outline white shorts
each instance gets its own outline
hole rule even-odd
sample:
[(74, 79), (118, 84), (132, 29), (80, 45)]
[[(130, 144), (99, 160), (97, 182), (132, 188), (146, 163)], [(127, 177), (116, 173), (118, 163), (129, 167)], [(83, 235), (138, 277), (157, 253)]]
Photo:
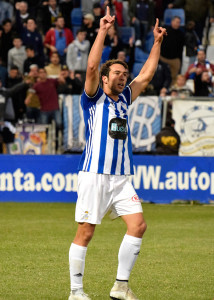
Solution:
[(128, 176), (122, 175), (121, 176), (115, 175), (98, 174), (80, 171), (78, 175), (78, 197), (76, 207), (75, 218), (76, 222), (86, 222), (92, 224), (101, 224), (101, 220), (110, 209), (115, 216), (115, 217), (137, 213), (143, 213), (141, 202), (138, 197), (134, 188), (130, 182)]

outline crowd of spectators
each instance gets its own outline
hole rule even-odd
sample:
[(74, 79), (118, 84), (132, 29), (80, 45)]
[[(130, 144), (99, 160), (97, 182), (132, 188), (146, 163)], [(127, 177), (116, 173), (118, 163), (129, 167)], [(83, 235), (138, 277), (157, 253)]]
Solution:
[[(210, 24), (214, 23), (214, 0), (206, 0), (195, 1), (189, 0), (132, 0), (128, 1), (116, 0), (78, 0), (68, 0), (14, 1), (0, 1), (0, 93), (7, 99), (12, 99), (13, 112), (2, 120), (8, 120), (15, 123), (26, 118), (37, 123), (49, 123), (54, 119), (57, 125), (57, 129), (61, 128), (62, 122), (59, 110), (58, 93), (71, 94), (80, 94), (83, 89), (86, 72), (88, 54), (97, 34), (100, 19), (103, 15), (107, 4), (116, 18), (115, 26), (110, 29), (106, 39), (102, 57), (102, 64), (108, 59), (118, 58), (127, 62), (130, 69), (129, 83), (133, 77), (132, 73), (137, 51), (148, 58), (149, 50), (147, 40), (153, 29), (155, 18), (159, 18), (161, 26), (167, 27), (167, 36), (163, 41), (159, 63), (154, 77), (144, 94), (151, 95), (183, 97), (196, 96), (214, 96), (213, 89), (213, 83), (214, 65), (206, 59), (206, 49), (207, 43), (203, 42), (205, 25), (209, 31)], [(183, 8), (185, 13), (185, 25), (181, 27), (181, 18), (177, 16), (173, 17), (169, 26), (164, 24), (164, 13), (167, 8)], [(123, 41), (120, 34), (120, 27), (133, 27), (133, 34), (127, 43)], [(71, 14), (75, 8), (80, 8), (82, 16), (81, 23), (77, 26), (73, 24)], [(183, 55), (188, 58), (189, 65), (183, 68)], [(209, 21), (207, 26), (205, 20)]]

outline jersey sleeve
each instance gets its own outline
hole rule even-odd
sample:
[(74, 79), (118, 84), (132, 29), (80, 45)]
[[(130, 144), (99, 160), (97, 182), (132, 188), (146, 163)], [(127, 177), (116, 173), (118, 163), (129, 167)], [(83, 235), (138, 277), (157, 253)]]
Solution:
[(132, 101), (131, 100), (131, 88), (128, 86), (126, 86), (125, 89), (124, 89), (122, 94), (124, 95), (127, 101), (128, 106), (131, 105)]
[(88, 96), (85, 91), (85, 89), (81, 97), (81, 104), (84, 109), (93, 105), (96, 104), (96, 103), (100, 98), (104, 92), (103, 91), (101, 87), (99, 87), (96, 93), (93, 97)]

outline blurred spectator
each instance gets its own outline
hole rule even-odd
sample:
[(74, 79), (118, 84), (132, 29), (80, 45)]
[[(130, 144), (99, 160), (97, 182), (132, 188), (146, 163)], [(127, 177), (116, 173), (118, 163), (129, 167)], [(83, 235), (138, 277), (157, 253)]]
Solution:
[(200, 74), (195, 76), (195, 91), (194, 96), (199, 96), (203, 97), (204, 95), (205, 97), (212, 96), (213, 98), (213, 86), (212, 79), (210, 76), (209, 72), (205, 71), (204, 71)]
[(104, 41), (104, 46), (108, 46), (112, 48), (111, 49), (109, 56), (109, 59), (115, 59), (117, 58), (117, 54), (118, 52), (123, 50), (124, 46), (122, 41), (119, 37), (115, 26), (111, 26), (113, 27), (110, 27), (106, 36), (105, 43)]
[[(35, 123), (39, 123), (40, 119), (40, 103), (39, 98), (37, 94), (33, 94), (31, 98), (30, 102), (26, 103), (26, 115), (28, 120), (34, 120)], [(38, 66), (34, 64), (30, 66), (30, 70), (28, 74), (25, 78), (25, 82), (27, 82), (29, 86), (28, 86), (29, 88), (26, 93), (27, 98), (31, 91), (30, 88), (31, 87), (37, 82), (38, 78), (38, 70), (39, 70)]]
[(16, 12), (16, 20), (17, 18), (21, 19), (17, 22), (22, 22), (20, 23), (24, 26), (26, 26), (27, 20), (30, 16), (29, 12), (28, 11), (28, 3), (25, 1), (20, 1), (15, 4)]
[(101, 5), (99, 2), (97, 2), (93, 4), (93, 8), (94, 22), (96, 28), (99, 28), (100, 24), (100, 19), (104, 16)]
[[(35, 0), (27, 0), (24, 2), (27, 2), (28, 6), (28, 12), (31, 17), (35, 17), (36, 19), (37, 15), (37, 12), (41, 1)], [(20, 1), (18, 0), (19, 1), (15, 0), (16, 1), (11, 0), (11, 2), (15, 2), (15, 7), (17, 3), (20, 3)]]
[(26, 111), (26, 115), (28, 119), (33, 120), (38, 123), (40, 110), (39, 111), (40, 103), (38, 97), (36, 94), (32, 96), (31, 102), (25, 108), (24, 101), (25, 98), (28, 93), (28, 89), (35, 83), (36, 83), (38, 76), (38, 66), (36, 65), (31, 65), (30, 68), (30, 72), (24, 77), (24, 81), (21, 77), (18, 77), (18, 81), (15, 75), (15, 71), (11, 76), (10, 81), (7, 88), (1, 91), (1, 92), (7, 99), (11, 97), (12, 97), (14, 104), (15, 110), (19, 111), (19, 106), (20, 106), (22, 110), (24, 107), (23, 114), (21, 109), (21, 112), (16, 121), (25, 117), (25, 109)]
[(70, 71), (80, 73), (82, 77), (82, 81), (84, 82), (86, 73), (88, 56), (90, 44), (88, 40), (86, 40), (86, 33), (84, 29), (79, 29), (77, 32), (76, 38), (68, 47), (66, 59), (66, 63)]
[(77, 94), (77, 95), (81, 94), (84, 85), (83, 83), (80, 79), (78, 75), (68, 69), (67, 65), (63, 65), (62, 68), (61, 74), (64, 78), (65, 79), (65, 83), (63, 84), (58, 85), (58, 86), (57, 90), (58, 94), (72, 95)]
[(18, 67), (20, 73), (23, 74), (23, 67), (25, 59), (27, 58), (25, 48), (26, 47), (22, 46), (22, 42), (21, 38), (17, 37), (16, 37), (13, 39), (13, 43), (14, 47), (9, 50), (8, 53), (8, 72), (10, 71), (11, 67), (15, 65), (16, 66)]
[(189, 66), (185, 75), (187, 79), (195, 79), (196, 74), (197, 75), (199, 75), (204, 71), (208, 71), (210, 75), (210, 78), (214, 73), (214, 65), (212, 64), (208, 61), (206, 59), (205, 49), (204, 49), (201, 47), (199, 47), (197, 53), (197, 57), (194, 63)]
[[(117, 59), (119, 59), (119, 60), (127, 63), (129, 67), (129, 57), (126, 53), (125, 50), (121, 50), (123, 51), (119, 51), (117, 54)], [(131, 74), (130, 72), (129, 75), (127, 79), (127, 84), (128, 84), (132, 81)], [(129, 70), (132, 70), (132, 67), (130, 67)]]
[(176, 78), (176, 80), (175, 84), (171, 87), (171, 92), (173, 93), (172, 97), (173, 96), (184, 98), (191, 96), (193, 94), (189, 86), (188, 87), (186, 83), (186, 79), (185, 75), (179, 74), (178, 74)]
[(212, 0), (199, 0), (195, 1), (191, 0), (176, 0), (174, 1), (167, 6), (170, 8), (184, 8), (185, 13), (186, 21), (187, 22), (191, 20), (195, 21), (196, 27), (195, 25), (195, 29), (198, 35), (201, 42), (202, 42), (203, 32), (205, 25), (206, 17), (209, 16), (211, 24), (214, 20), (214, 6)]
[(65, 27), (70, 28), (71, 28), (71, 12), (73, 8), (74, 5), (73, 0), (60, 0), (59, 2), (60, 10), (65, 21)]
[(55, 53), (52, 53), (50, 60), (50, 64), (48, 64), (45, 68), (47, 75), (48, 78), (58, 78), (60, 76), (61, 70), (60, 58), (58, 53), (57, 52), (53, 52)]
[(34, 47), (30, 45), (29, 46), (25, 46), (27, 47), (25, 48), (27, 57), (25, 61), (24, 62), (24, 74), (29, 72), (30, 70), (30, 66), (34, 64), (35, 64), (39, 67), (43, 67), (44, 63), (40, 56), (39, 55), (35, 55)]
[(132, 0), (129, 5), (129, 9), (131, 26), (134, 26), (135, 29), (136, 41), (141, 41), (142, 45), (144, 44), (146, 36), (148, 32), (153, 24), (154, 18), (154, 5), (153, 1), (147, 0)]
[(116, 19), (116, 24), (119, 26), (123, 26), (123, 3), (122, 1), (112, 0), (106, 0), (104, 3), (104, 7), (106, 10), (106, 6), (110, 6), (112, 9), (112, 14), (115, 15)]
[(90, 43), (90, 50), (95, 40), (97, 33), (97, 29), (94, 22), (95, 18), (94, 18), (93, 14), (89, 13), (85, 15), (84, 14), (83, 21), (83, 25), (82, 27), (85, 32), (86, 30), (86, 41), (87, 39)]
[(72, 32), (69, 28), (65, 28), (65, 22), (63, 17), (57, 17), (55, 24), (55, 29), (52, 28), (47, 32), (45, 36), (44, 43), (45, 47), (49, 50), (50, 57), (53, 52), (58, 52), (60, 59), (61, 63), (63, 64), (65, 63), (67, 48), (69, 44), (73, 41), (73, 36)]
[(2, 23), (5, 19), (9, 19), (8, 18), (12, 20), (13, 16), (14, 16), (14, 12), (13, 5), (5, 1), (0, 1), (0, 24), (2, 24)]
[[(14, 93), (12, 97), (12, 101), (15, 114), (15, 122), (16, 122), (24, 117), (23, 116), (25, 113), (25, 103), (24, 105), (25, 93), (22, 91), (18, 92), (20, 93)], [(22, 82), (22, 76), (20, 76), (19, 69), (18, 67), (14, 65), (15, 66), (11, 66), (8, 76), (6, 86), (6, 88), (11, 88), (18, 84)]]
[(48, 30), (52, 27), (55, 27), (55, 23), (58, 17), (62, 17), (62, 14), (60, 10), (56, 0), (50, 0), (46, 1), (43, 1), (42, 6), (42, 11), (41, 13), (42, 17), (41, 21), (42, 25), (42, 30), (44, 35), (46, 34)]
[(35, 19), (31, 18), (28, 18), (27, 20), (26, 27), (21, 24), (20, 19), (21, 18), (17, 18), (17, 25), (19, 29), (19, 32), (21, 36), (23, 43), (23, 45), (27, 46), (30, 45), (34, 47), (35, 55), (39, 55), (41, 60), (42, 58), (44, 62), (44, 55), (43, 42), (41, 34), (37, 31), (37, 27)]
[(57, 87), (59, 83), (65, 83), (64, 77), (60, 76), (59, 75), (59, 79), (57, 79), (47, 78), (47, 74), (45, 69), (40, 67), (39, 72), (39, 80), (33, 86), (28, 96), (25, 100), (25, 104), (27, 105), (31, 102), (33, 94), (37, 94), (39, 98), (40, 104), (40, 123), (43, 124), (50, 124), (53, 119), (56, 123), (56, 127), (58, 131), (61, 127), (62, 123), (61, 116), (59, 108), (58, 96), (57, 91)]
[(175, 122), (173, 119), (169, 119), (166, 123), (166, 126), (163, 128), (161, 130), (156, 136), (156, 154), (163, 155), (178, 155), (178, 153), (180, 145), (180, 138), (178, 134), (175, 130), (174, 128)]
[(13, 46), (13, 42), (14, 32), (12, 28), (12, 23), (11, 19), (5, 19), (2, 24), (2, 28), (0, 30), (0, 55), (2, 59), (2, 64), (3, 62), (4, 66), (7, 66), (8, 58), (8, 52)]
[(145, 94), (155, 95), (165, 97), (167, 94), (169, 90), (170, 85), (172, 80), (170, 70), (168, 64), (165, 63), (160, 60), (159, 60), (156, 71), (153, 77), (153, 78), (148, 86), (146, 91)]
[(90, 14), (92, 14), (93, 8), (93, 2), (101, 2), (99, 1), (92, 1), (94, 0), (90, 1), (86, 0), (81, 0), (81, 7), (83, 15)]
[(197, 53), (197, 49), (200, 43), (200, 40), (195, 30), (195, 22), (191, 20), (187, 22), (186, 26), (185, 37), (186, 55), (190, 59), (189, 62), (190, 64), (194, 62), (196, 58)]
[(184, 41), (184, 34), (182, 30), (180, 28), (180, 18), (176, 16), (174, 17), (173, 17), (171, 21), (171, 25), (167, 27), (167, 34), (166, 39), (163, 40), (161, 47), (161, 53), (160, 60), (168, 64), (170, 68), (172, 80), (172, 84), (174, 84), (176, 79), (177, 74), (180, 72), (182, 56), (183, 52)]
[(7, 69), (2, 63), (2, 59), (0, 56), (0, 88), (3, 87), (7, 86), (6, 85), (7, 73)]

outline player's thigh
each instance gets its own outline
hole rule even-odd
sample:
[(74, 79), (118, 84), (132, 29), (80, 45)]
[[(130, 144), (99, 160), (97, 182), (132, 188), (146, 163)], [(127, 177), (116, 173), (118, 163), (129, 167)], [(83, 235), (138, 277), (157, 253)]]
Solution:
[(100, 224), (102, 219), (108, 210), (111, 205), (111, 196), (112, 190), (110, 186), (110, 182), (108, 179), (108, 175), (99, 174), (86, 172), (79, 172), (78, 177), (78, 197), (77, 201), (75, 218), (77, 222), (86, 222), (92, 224)]
[(133, 186), (130, 182), (127, 176), (122, 176), (117, 178), (116, 178), (113, 201), (113, 204), (111, 208), (114, 213), (118, 216), (130, 215), (131, 214), (142, 213), (143, 211), (141, 203), (141, 201), (138, 196)]

